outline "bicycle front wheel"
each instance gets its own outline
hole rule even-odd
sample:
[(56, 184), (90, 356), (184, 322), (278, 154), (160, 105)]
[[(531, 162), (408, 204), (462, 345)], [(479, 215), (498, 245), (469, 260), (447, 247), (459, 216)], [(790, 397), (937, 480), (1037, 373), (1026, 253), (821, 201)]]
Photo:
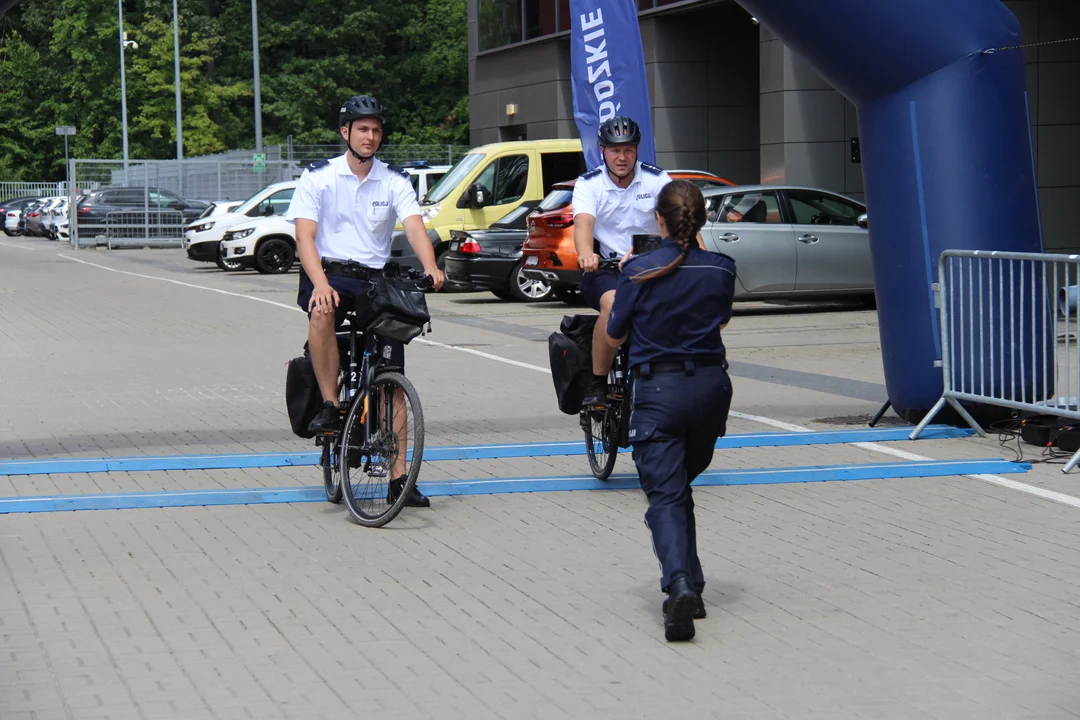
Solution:
[(320, 462), (323, 474), (325, 492), (328, 501), (332, 503), (340, 503), (342, 499), (342, 486), (340, 476), (340, 466), (339, 441), (338, 436), (324, 438), (322, 449), (322, 454)]
[(399, 372), (386, 372), (378, 374), (365, 394), (354, 401), (347, 417), (340, 447), (341, 485), (350, 514), (357, 523), (366, 527), (381, 527), (398, 515), (415, 487), (422, 460), (424, 444), (424, 418), (418, 395), (411, 382)]

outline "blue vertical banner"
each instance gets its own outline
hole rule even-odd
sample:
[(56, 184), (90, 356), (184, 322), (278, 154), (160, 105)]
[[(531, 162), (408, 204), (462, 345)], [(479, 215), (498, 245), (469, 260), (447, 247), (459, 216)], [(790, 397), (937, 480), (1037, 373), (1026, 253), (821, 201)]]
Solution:
[(641, 127), (642, 137), (639, 147), (639, 161), (655, 164), (655, 151), (651, 119), (651, 110), (641, 37), (638, 24), (636, 0), (570, 0), (572, 86), (575, 122), (581, 138), (587, 165), (590, 169), (603, 165), (597, 141), (598, 125), (614, 116), (628, 116)]

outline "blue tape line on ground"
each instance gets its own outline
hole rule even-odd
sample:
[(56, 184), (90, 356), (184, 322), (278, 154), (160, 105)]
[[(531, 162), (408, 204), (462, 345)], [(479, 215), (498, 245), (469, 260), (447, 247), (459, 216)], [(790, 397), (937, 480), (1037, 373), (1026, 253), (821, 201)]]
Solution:
[[(322, 486), (293, 488), (270, 488), (151, 492), (0, 498), (0, 514), (72, 511), (313, 502), (326, 501)], [(1023, 473), (1030, 469), (1031, 465), (996, 459), (980, 460), (927, 461), (779, 468), (744, 469), (706, 471), (695, 481), (694, 486), (726, 486), (951, 476), (958, 475)], [(599, 481), (591, 476), (575, 476), (469, 480), (420, 483), (424, 493), (432, 497), (533, 492), (636, 489), (639, 483), (635, 474), (614, 475), (607, 481)]]
[[(318, 464), (320, 455), (315, 452), (297, 453), (242, 453), (104, 458), (74, 458), (0, 461), (0, 476), (110, 472), (137, 472), (183, 470), (243, 469), (291, 466), (312, 466)], [(863, 442), (907, 441), (910, 430), (905, 428), (883, 428), (829, 431), (735, 434), (718, 439), (716, 449), (818, 445)], [(585, 455), (584, 440), (460, 446), (439, 446), (426, 448), (424, 462), (475, 459), (496, 459), (520, 457), (545, 457)], [(972, 429), (946, 426), (929, 426), (919, 440), (963, 438), (975, 434)]]

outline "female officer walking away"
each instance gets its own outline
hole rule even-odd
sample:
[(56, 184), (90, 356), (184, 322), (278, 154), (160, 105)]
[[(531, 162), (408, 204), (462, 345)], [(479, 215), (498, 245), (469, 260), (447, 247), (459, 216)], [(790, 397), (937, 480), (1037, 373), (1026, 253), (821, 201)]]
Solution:
[(630, 423), (630, 439), (641, 485), (650, 503), (645, 517), (662, 570), (661, 590), (670, 596), (663, 603), (665, 635), (668, 641), (691, 640), (695, 634), (694, 619), (706, 617), (701, 594), (705, 583), (697, 553), (692, 482), (710, 464), (717, 438), (725, 434), (732, 393), (721, 333), (731, 316), (735, 282), (735, 262), (728, 256), (699, 249), (695, 240), (706, 219), (703, 195), (693, 184), (678, 179), (665, 186), (658, 196), (656, 213), (664, 244), (656, 250), (630, 259), (624, 264), (607, 328), (608, 342), (615, 347), (630, 339), (629, 362), (634, 374), (633, 405)]

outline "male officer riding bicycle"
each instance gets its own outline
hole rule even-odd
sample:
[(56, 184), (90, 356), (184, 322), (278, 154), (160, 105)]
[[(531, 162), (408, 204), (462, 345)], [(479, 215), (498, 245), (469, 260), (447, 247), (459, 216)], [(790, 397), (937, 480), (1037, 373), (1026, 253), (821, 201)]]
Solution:
[[(401, 221), (407, 238), (437, 290), (444, 284), (444, 275), (437, 267), (434, 251), (423, 222), (419, 206), (407, 172), (374, 158), (383, 138), (386, 113), (374, 97), (364, 95), (348, 98), (339, 111), (339, 129), (349, 151), (339, 157), (310, 163), (298, 181), (286, 218), (296, 226), (297, 247), (302, 267), (297, 303), (309, 316), (309, 347), (324, 406), (308, 426), (313, 433), (333, 431), (339, 422), (338, 400), (339, 354), (336, 335), (348, 312), (364, 301), (370, 271), (382, 269), (390, 256), (391, 239), (396, 218)], [(404, 368), (404, 345), (390, 341), (393, 347), (392, 363)], [(431, 502), (415, 489), (406, 505), (426, 508)], [(404, 487), (404, 479), (395, 475), (390, 492)]]
[(585, 302), (600, 313), (593, 335), (593, 378), (586, 391), (583, 403), (587, 408), (606, 404), (607, 376), (615, 356), (615, 350), (606, 344), (604, 331), (614, 299), (618, 273), (613, 270), (598, 270), (597, 244), (604, 257), (622, 257), (631, 250), (632, 236), (636, 234), (658, 234), (659, 230), (655, 217), (656, 199), (662, 187), (672, 180), (668, 173), (655, 166), (638, 162), (637, 155), (641, 134), (638, 124), (628, 117), (614, 117), (601, 124), (598, 130), (598, 140), (604, 160), (604, 167), (595, 169), (581, 176), (575, 184), (572, 201), (574, 212), (574, 236), (579, 265), (583, 271), (580, 289)]

